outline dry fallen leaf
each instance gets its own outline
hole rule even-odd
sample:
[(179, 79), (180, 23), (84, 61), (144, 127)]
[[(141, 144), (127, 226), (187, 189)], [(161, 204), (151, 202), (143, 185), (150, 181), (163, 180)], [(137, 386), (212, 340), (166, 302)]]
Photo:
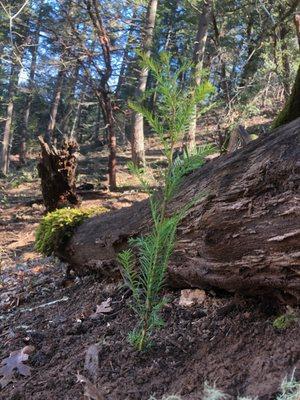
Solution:
[(95, 381), (98, 375), (99, 365), (99, 360), (98, 355), (99, 349), (97, 344), (93, 344), (88, 347), (85, 358), (84, 369), (89, 372), (90, 375), (93, 379)]
[(82, 375), (77, 372), (77, 381), (83, 384), (84, 384), (84, 396), (86, 396), (88, 400), (105, 400), (103, 395), (99, 389), (94, 385), (86, 378)]
[(112, 300), (113, 299), (109, 298), (108, 299), (104, 301), (99, 305), (96, 306), (96, 311), (90, 316), (93, 320), (94, 319), (99, 317), (99, 315), (109, 313), (114, 310), (113, 309), (111, 306), (111, 302)]
[(0, 373), (3, 376), (0, 380), (0, 384), (2, 388), (12, 381), (15, 370), (21, 375), (27, 377), (31, 375), (31, 368), (27, 365), (23, 363), (28, 360), (30, 354), (34, 353), (35, 348), (32, 346), (25, 346), (23, 349), (10, 353), (10, 356), (2, 360), (1, 364)]

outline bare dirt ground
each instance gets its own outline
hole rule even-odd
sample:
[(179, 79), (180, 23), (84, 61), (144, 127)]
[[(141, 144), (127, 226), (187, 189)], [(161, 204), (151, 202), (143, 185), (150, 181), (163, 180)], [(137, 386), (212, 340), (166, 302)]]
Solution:
[[(180, 292), (166, 290), (169, 301), (163, 312), (165, 326), (153, 336), (153, 346), (149, 351), (139, 354), (128, 344), (127, 334), (134, 326), (135, 320), (130, 307), (130, 295), (119, 282), (101, 281), (93, 276), (70, 279), (65, 278), (66, 265), (51, 257), (43, 257), (34, 251), (34, 232), (44, 211), (39, 201), (39, 184), (37, 178), (14, 187), (2, 181), (2, 202), (0, 206), (0, 263), (0, 362), (12, 352), (29, 345), (34, 347), (27, 364), (31, 367), (31, 374), (25, 377), (15, 373), (11, 382), (0, 391), (0, 399), (10, 400), (54, 400), (83, 399), (84, 386), (76, 380), (78, 372), (95, 384), (105, 400), (148, 400), (152, 394), (159, 399), (166, 394), (180, 394), (183, 400), (201, 400), (204, 382), (224, 390), (232, 400), (239, 395), (257, 397), (262, 400), (270, 400), (274, 398), (282, 379), (296, 368), (296, 378), (300, 379), (300, 353), (299, 324), (295, 323), (286, 329), (278, 330), (272, 324), (275, 318), (286, 311), (284, 307), (267, 300), (238, 298), (224, 292), (208, 291), (202, 304), (189, 307), (179, 306)], [(120, 192), (112, 193), (105, 191), (96, 199), (83, 201), (83, 206), (99, 205), (114, 209), (127, 206), (146, 197), (145, 193), (139, 193), (124, 166), (129, 155), (125, 155), (120, 159), (119, 176)], [(82, 157), (79, 168), (79, 183), (92, 182), (98, 190), (98, 176), (105, 167), (103, 154), (92, 153), (87, 160)], [(96, 307), (110, 298), (111, 310), (107, 313), (95, 313)], [(157, 153), (155, 147), (149, 155), (149, 162), (157, 163)], [(92, 352), (93, 362), (88, 364), (86, 354)]]

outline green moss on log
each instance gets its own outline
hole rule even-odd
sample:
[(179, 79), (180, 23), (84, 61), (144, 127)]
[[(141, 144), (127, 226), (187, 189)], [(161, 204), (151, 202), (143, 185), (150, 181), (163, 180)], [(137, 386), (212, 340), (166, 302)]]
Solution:
[(41, 253), (48, 256), (64, 247), (69, 239), (73, 234), (75, 230), (85, 219), (107, 211), (107, 209), (100, 207), (92, 207), (88, 208), (80, 208), (76, 209), (66, 208), (59, 209), (49, 213), (43, 217), (36, 231), (35, 244), (35, 249)]
[(272, 125), (273, 128), (276, 128), (292, 121), (299, 117), (300, 117), (300, 66), (299, 66), (292, 92), (285, 106), (281, 112), (279, 114), (275, 120)]

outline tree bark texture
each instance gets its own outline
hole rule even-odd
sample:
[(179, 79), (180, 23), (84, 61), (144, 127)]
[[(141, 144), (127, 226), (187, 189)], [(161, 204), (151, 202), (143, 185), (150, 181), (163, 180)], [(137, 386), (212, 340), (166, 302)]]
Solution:
[(283, 125), (288, 123), (299, 117), (300, 117), (300, 64), (299, 66), (295, 81), (291, 94), (286, 104), (275, 120), (272, 127), (276, 128)]
[[(205, 50), (208, 32), (209, 18), (211, 10), (210, 3), (205, 3), (203, 7), (203, 11), (199, 14), (198, 21), (198, 25), (196, 38), (194, 46), (194, 50), (193, 59), (194, 66), (192, 76), (193, 80), (192, 85), (193, 87), (199, 86), (201, 82), (201, 78), (203, 63), (204, 54)], [(197, 114), (197, 106), (195, 106), (192, 118), (189, 127), (187, 138), (187, 144), (189, 149), (192, 150), (196, 145), (196, 136)]]
[(80, 204), (80, 200), (76, 194), (76, 174), (77, 162), (76, 153), (78, 146), (75, 140), (66, 141), (59, 150), (51, 144), (46, 143), (40, 135), (39, 139), (42, 151), (40, 160), (38, 166), (39, 177), (41, 178), (42, 196), (43, 194), (44, 203), (47, 211), (52, 211), (58, 208), (69, 206), (76, 206)]
[(45, 137), (46, 142), (49, 144), (53, 141), (53, 137), (56, 125), (57, 114), (62, 92), (62, 88), (65, 74), (65, 68), (62, 66), (58, 73), (57, 77), (56, 78), (56, 82), (51, 107), (49, 116), (49, 120)]
[[(179, 210), (189, 201), (196, 196), (203, 196), (179, 226), (176, 247), (169, 265), (168, 284), (179, 288), (192, 287), (207, 288), (214, 287), (247, 294), (275, 295), (287, 301), (300, 301), (300, 118), (291, 123), (253, 141), (233, 153), (220, 156), (187, 176), (176, 197), (168, 207), (169, 214)], [(119, 251), (126, 248), (128, 239), (148, 231), (151, 221), (147, 200), (136, 204), (131, 207), (92, 218), (79, 227), (62, 255), (79, 273), (87, 273), (96, 271), (105, 275), (110, 275), (117, 271), (116, 256)]]
[[(139, 166), (145, 164), (144, 136), (144, 120), (142, 114), (134, 111), (133, 115), (132, 148), (132, 160), (134, 164)], [(153, 39), (156, 16), (158, 3), (158, 0), (149, 0), (145, 24), (145, 28), (142, 39), (143, 44), (142, 47), (144, 52), (147, 56), (151, 56), (151, 50)], [(147, 83), (148, 75), (148, 68), (141, 68), (138, 74), (137, 82), (137, 86), (135, 96), (138, 101), (145, 92)]]
[(20, 70), (19, 66), (13, 64), (11, 68), (7, 102), (6, 116), (2, 138), (2, 141), (0, 157), (0, 164), (2, 173), (6, 175), (9, 171), (9, 161), (10, 149), (12, 138), (12, 123), (14, 108), (14, 97), (17, 91), (18, 78)]
[(30, 71), (28, 85), (28, 93), (26, 97), (24, 114), (23, 121), (23, 129), (21, 141), (20, 146), (20, 160), (21, 164), (25, 164), (27, 157), (27, 150), (26, 150), (28, 138), (28, 131), (29, 121), (31, 106), (33, 100), (34, 82), (36, 70), (37, 62), (38, 51), (40, 30), (41, 30), (42, 18), (42, 10), (40, 10), (35, 31), (32, 38), (32, 43), (30, 48), (31, 54), (31, 58)]

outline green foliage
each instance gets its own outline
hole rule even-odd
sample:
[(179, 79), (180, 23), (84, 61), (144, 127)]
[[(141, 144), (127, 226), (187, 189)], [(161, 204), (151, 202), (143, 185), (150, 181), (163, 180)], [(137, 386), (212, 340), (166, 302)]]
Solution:
[(297, 319), (295, 315), (291, 314), (285, 314), (276, 318), (273, 322), (273, 327), (279, 330), (283, 330), (286, 329), (295, 323)]
[(152, 190), (145, 176), (145, 170), (130, 164), (130, 171), (138, 177), (142, 187), (149, 195), (153, 227), (148, 235), (132, 239), (129, 242), (131, 248), (119, 254), (118, 259), (122, 267), (122, 271), (125, 283), (131, 289), (133, 298), (132, 307), (138, 318), (138, 322), (134, 331), (129, 334), (130, 341), (139, 351), (150, 345), (152, 331), (164, 324), (159, 312), (167, 301), (161, 294), (164, 284), (168, 263), (174, 249), (177, 226), (197, 199), (194, 199), (181, 210), (171, 215), (166, 214), (167, 205), (173, 197), (182, 181), (184, 175), (203, 163), (204, 157), (213, 150), (208, 147), (199, 150), (193, 155), (186, 154), (180, 162), (173, 163), (173, 153), (176, 142), (182, 138), (187, 127), (195, 105), (202, 101), (212, 90), (211, 84), (205, 82), (194, 91), (183, 91), (178, 84), (178, 76), (185, 68), (189, 68), (189, 63), (179, 71), (172, 72), (170, 66), (170, 56), (164, 52), (160, 57), (159, 61), (155, 61), (142, 54), (142, 62), (154, 75), (157, 82), (158, 107), (155, 114), (140, 104), (131, 103), (132, 108), (143, 115), (158, 136), (163, 147), (163, 153), (167, 160), (167, 168), (162, 172), (163, 186), (160, 194)]
[(49, 213), (43, 217), (36, 231), (35, 246), (36, 250), (43, 254), (48, 256), (66, 244), (68, 240), (72, 235), (74, 231), (85, 219), (104, 212), (108, 210), (102, 207), (92, 207), (90, 208), (73, 208), (75, 209), (67, 208), (59, 209)]
[(142, 66), (150, 70), (156, 82), (156, 89), (146, 91), (145, 96), (152, 95), (154, 91), (157, 96), (157, 100), (155, 113), (145, 107), (142, 102), (140, 103), (129, 102), (130, 107), (137, 112), (142, 114), (157, 135), (164, 149), (164, 154), (167, 158), (168, 162), (171, 163), (175, 143), (182, 139), (189, 126), (196, 105), (205, 101), (210, 94), (214, 92), (214, 88), (209, 81), (204, 81), (201, 85), (192, 88), (184, 89), (178, 84), (181, 74), (190, 69), (192, 64), (190, 63), (185, 63), (175, 71), (172, 71), (171, 64), (171, 54), (162, 51), (157, 61), (152, 59), (143, 53), (140, 53)]

